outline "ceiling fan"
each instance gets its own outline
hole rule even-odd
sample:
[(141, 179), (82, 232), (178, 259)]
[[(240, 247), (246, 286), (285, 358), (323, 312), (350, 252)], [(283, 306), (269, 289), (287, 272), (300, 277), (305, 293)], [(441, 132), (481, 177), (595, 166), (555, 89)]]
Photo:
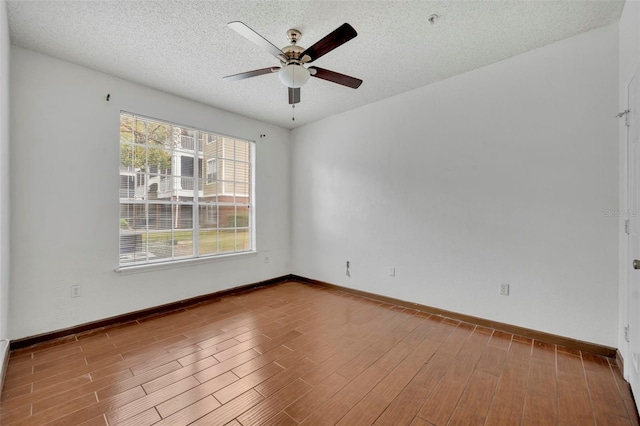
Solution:
[(296, 44), (301, 37), (301, 32), (295, 29), (291, 29), (286, 33), (291, 44), (281, 49), (277, 47), (245, 24), (239, 21), (233, 21), (228, 24), (229, 27), (276, 57), (280, 62), (281, 66), (269, 67), (223, 77), (229, 80), (239, 80), (277, 72), (280, 79), (288, 88), (289, 104), (293, 105), (300, 102), (300, 87), (306, 83), (311, 76), (356, 89), (362, 84), (362, 80), (332, 71), (314, 66), (305, 67), (304, 65), (312, 62), (343, 44), (356, 37), (357, 33), (351, 25), (345, 23), (310, 47), (305, 49)]

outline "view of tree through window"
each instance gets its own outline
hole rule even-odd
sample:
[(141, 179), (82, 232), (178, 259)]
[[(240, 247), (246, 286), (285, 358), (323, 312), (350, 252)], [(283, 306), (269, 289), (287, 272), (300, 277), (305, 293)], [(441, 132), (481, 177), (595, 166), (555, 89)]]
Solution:
[(124, 266), (250, 251), (253, 247), (252, 234), (252, 173), (253, 165), (252, 142), (126, 113), (120, 114), (120, 265)]

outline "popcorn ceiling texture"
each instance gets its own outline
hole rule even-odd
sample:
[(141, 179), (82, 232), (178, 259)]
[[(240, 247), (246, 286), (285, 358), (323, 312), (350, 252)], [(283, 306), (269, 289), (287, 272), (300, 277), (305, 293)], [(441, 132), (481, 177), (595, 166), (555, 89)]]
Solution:
[[(288, 128), (292, 128), (466, 72), (598, 27), (618, 22), (624, 1), (319, 1), (83, 1), (8, 1), (7, 6), (11, 39), (13, 44), (219, 108)], [(359, 36), (316, 61), (315, 65), (362, 79), (365, 83), (356, 90), (313, 78), (302, 89), (302, 101), (295, 108), (296, 121), (292, 122), (286, 87), (272, 74), (239, 81), (224, 81), (223, 76), (279, 64), (275, 58), (227, 27), (227, 22), (240, 20), (279, 47), (287, 45), (286, 31), (291, 27), (303, 31), (299, 46), (308, 47), (346, 21), (357, 30)], [(432, 26), (427, 20), (434, 12), (440, 18)]]

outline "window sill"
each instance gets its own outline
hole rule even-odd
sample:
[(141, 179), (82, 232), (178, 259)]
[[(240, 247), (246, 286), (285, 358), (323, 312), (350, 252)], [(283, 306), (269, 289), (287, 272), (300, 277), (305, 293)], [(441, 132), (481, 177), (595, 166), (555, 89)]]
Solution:
[(249, 252), (235, 253), (231, 254), (205, 257), (194, 258), (153, 263), (140, 265), (124, 266), (117, 267), (114, 271), (120, 274), (128, 274), (150, 272), (159, 270), (172, 269), (182, 267), (193, 266), (199, 264), (239, 259), (243, 258), (254, 257), (258, 254), (257, 251), (251, 251)]

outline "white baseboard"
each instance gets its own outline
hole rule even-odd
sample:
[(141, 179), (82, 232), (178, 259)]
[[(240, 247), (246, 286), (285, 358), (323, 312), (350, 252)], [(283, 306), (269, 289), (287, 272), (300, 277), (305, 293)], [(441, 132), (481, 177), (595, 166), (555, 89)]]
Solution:
[(9, 340), (0, 340), (0, 394), (1, 396), (5, 376), (8, 364), (9, 358)]

